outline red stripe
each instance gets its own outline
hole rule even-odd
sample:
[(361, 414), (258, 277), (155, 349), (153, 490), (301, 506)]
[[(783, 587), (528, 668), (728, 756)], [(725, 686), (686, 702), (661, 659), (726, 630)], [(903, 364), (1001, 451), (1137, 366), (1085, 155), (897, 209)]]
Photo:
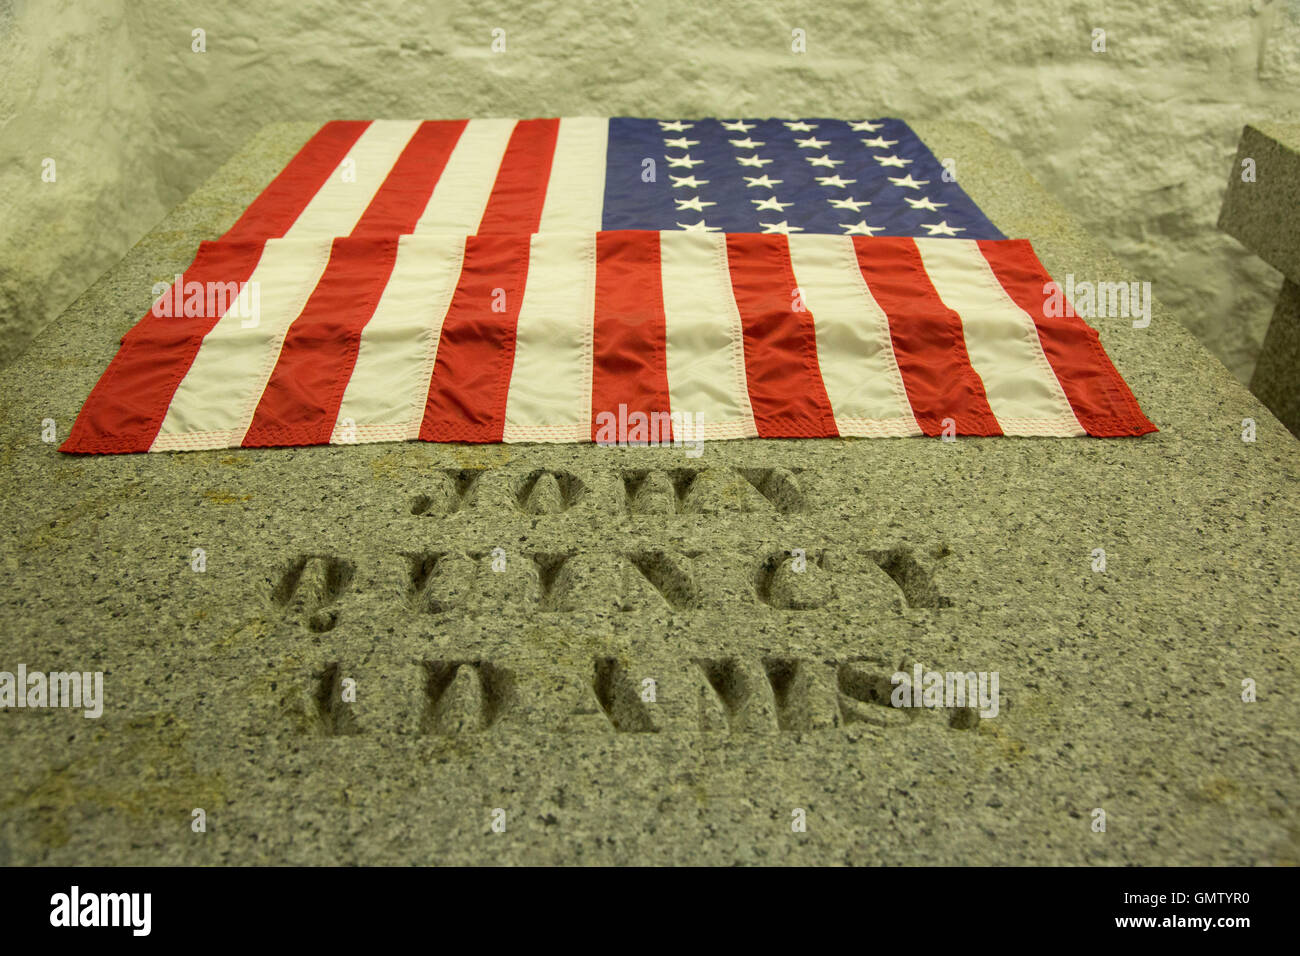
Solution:
[[(513, 366), (517, 319), (525, 287), (530, 252), (529, 235), (468, 236), (459, 281), (442, 326), (435, 363), (419, 438), (426, 441), (498, 442), (502, 440), (508, 387)], [(503, 311), (493, 311), (493, 303), (501, 303)]]
[(502, 233), (530, 233), (538, 230), (546, 193), (560, 121), (556, 119), (534, 119), (517, 121), (505, 152), (488, 202), (478, 230), (479, 234)]
[(1033, 319), (1041, 345), (1080, 423), (1090, 435), (1101, 437), (1137, 436), (1158, 430), (1142, 412), (1135, 398), (1102, 347), (1098, 333), (1075, 315), (1046, 315), (1048, 292), (1044, 287), (1053, 280), (1037, 258), (1028, 240), (980, 240), (978, 245), (998, 280), (1014, 302)]
[(154, 441), (178, 385), (189, 370), (205, 336), (222, 316), (207, 313), (207, 291), (210, 283), (244, 283), (249, 279), (262, 253), (262, 242), (202, 242), (191, 266), (162, 299), (183, 303), (183, 288), (197, 282), (205, 291), (200, 315), (159, 316), (151, 309), (122, 339), (120, 349), (92, 391), (61, 450), (79, 453), (111, 453), (147, 451)]
[(283, 170), (263, 191), (222, 239), (227, 241), (253, 239), (278, 238), (286, 233), (369, 125), (370, 121), (333, 121), (326, 124), (308, 141)]
[(960, 316), (944, 305), (931, 283), (913, 239), (904, 237), (853, 237), (860, 270), (872, 295), (888, 317), (893, 347), (913, 413), (924, 434), (932, 436), (942, 434), (944, 418), (955, 421), (957, 435), (999, 435), (1003, 434), (989, 405), (981, 379), (971, 365), (965, 345)]
[(370, 234), (388, 236), (410, 233), (419, 219), (466, 125), (466, 120), (423, 122), (409, 141), (364, 213), (352, 231), (353, 236)]
[[(592, 439), (597, 440), (597, 416), (607, 411), (619, 417), (619, 405), (625, 405), (628, 414), (639, 411), (649, 416), (670, 412), (666, 352), (666, 322), (663, 305), (659, 233), (646, 231), (597, 232), (595, 305), (593, 339)], [(661, 442), (671, 440), (671, 430), (658, 436)]]
[(783, 235), (727, 234), (726, 242), (733, 295), (742, 320), (747, 386), (759, 438), (838, 437), (830, 403), (820, 373), (812, 315), (796, 296), (797, 283), (790, 260), (787, 238)]
[(303, 309), (289, 328), (274, 368), (241, 445), (248, 447), (329, 444), (344, 392), (356, 362), (362, 330), (372, 316), (390, 276), (397, 253), (398, 239), (394, 236), (386, 239), (334, 239), (329, 263)]

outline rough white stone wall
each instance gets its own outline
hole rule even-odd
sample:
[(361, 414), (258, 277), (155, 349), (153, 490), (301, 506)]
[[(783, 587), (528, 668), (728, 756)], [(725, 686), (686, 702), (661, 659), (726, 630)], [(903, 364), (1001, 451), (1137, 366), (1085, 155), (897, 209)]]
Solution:
[[(32, 335), (265, 122), (289, 119), (566, 115), (804, 115), (938, 117), (975, 121), (1016, 150), (1030, 168), (1244, 380), (1248, 378), (1281, 278), (1214, 228), (1241, 125), (1254, 117), (1300, 120), (1300, 0), (1129, 0), (1067, 4), (1048, 0), (938, 0), (927, 4), (629, 0), (594, 3), (500, 0), (467, 3), (359, 0), (0, 0), (0, 363), (14, 358)], [(506, 52), (490, 52), (493, 28), (506, 30)], [(56, 160), (57, 182), (40, 180), (44, 158)], [(795, 28), (806, 31), (806, 53), (791, 52)], [(192, 52), (194, 29), (206, 30), (206, 53)], [(1106, 52), (1093, 52), (1096, 29), (1106, 30)]]

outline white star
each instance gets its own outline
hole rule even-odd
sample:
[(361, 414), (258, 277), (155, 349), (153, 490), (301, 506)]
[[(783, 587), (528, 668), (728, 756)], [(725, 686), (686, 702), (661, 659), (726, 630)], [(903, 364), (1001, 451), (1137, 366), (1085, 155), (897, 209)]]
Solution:
[(755, 128), (756, 124), (747, 124), (742, 120), (738, 120), (733, 122), (724, 121), (720, 121), (723, 128), (729, 131), (740, 132), (744, 133), (751, 129)]
[(785, 207), (793, 205), (793, 203), (781, 203), (773, 196), (766, 199), (753, 199), (750, 201), (756, 204), (756, 211), (760, 211), (766, 209), (770, 209), (779, 212)]
[(900, 187), (917, 189), (921, 186), (929, 183), (929, 181), (917, 181), (912, 179), (910, 172), (907, 176), (899, 178), (893, 177), (888, 177), (893, 184)]
[(775, 233), (788, 234), (792, 232), (805, 231), (800, 227), (790, 226), (786, 220), (779, 223), (768, 223), (760, 222), (760, 225), (764, 227), (764, 233), (775, 234)]
[(753, 150), (766, 144), (760, 141), (754, 141), (748, 137), (741, 140), (729, 140), (730, 144), (737, 148)]
[(673, 139), (669, 139), (665, 138), (664, 142), (666, 148), (680, 148), (685, 150), (694, 145), (698, 145), (699, 141), (690, 140), (684, 137)]
[(684, 200), (680, 199), (674, 199), (678, 211), (689, 209), (702, 212), (704, 211), (704, 206), (717, 204), (715, 202), (705, 201), (701, 201), (698, 196), (693, 198)]
[(682, 157), (673, 157), (665, 156), (670, 167), (685, 167), (689, 169), (695, 165), (699, 165), (704, 162), (700, 160), (693, 160), (688, 154)]
[(850, 198), (847, 199), (829, 199), (828, 201), (837, 208), (849, 209), (854, 212), (858, 212), (862, 206), (872, 205), (866, 201), (860, 201)]
[(850, 179), (846, 180), (841, 178), (837, 175), (828, 177), (816, 177), (818, 182), (823, 186), (831, 186), (839, 188), (843, 188), (849, 184), (856, 182), (856, 180)]
[(923, 227), (930, 230), (929, 235), (934, 236), (938, 235), (955, 236), (957, 232), (966, 231), (961, 227), (949, 227), (945, 220), (937, 224), (922, 224)]
[(760, 168), (764, 165), (773, 162), (771, 159), (762, 159), (756, 155), (749, 157), (737, 157), (737, 161), (742, 165), (747, 166), (751, 166)]
[(845, 235), (859, 234), (868, 236), (872, 235), (873, 231), (882, 231), (884, 227), (872, 227), (866, 224), (864, 220), (860, 220), (857, 224), (839, 224), (845, 231)]
[(684, 123), (681, 121), (674, 121), (668, 122), (662, 121), (658, 121), (662, 131), (672, 131), (683, 132), (687, 129), (691, 128), (695, 124), (689, 123)]
[(809, 124), (803, 121), (783, 121), (783, 125), (786, 125), (791, 131), (798, 132), (809, 132), (817, 128), (816, 124)]
[(837, 165), (842, 165), (845, 161), (834, 160), (824, 154), (819, 157), (804, 157), (812, 166), (818, 166), (832, 168)]
[(673, 188), (688, 187), (686, 188), (696, 189), (700, 186), (710, 182), (706, 180), (697, 180), (694, 176), (678, 177), (669, 175), (673, 182)]
[(869, 121), (864, 121), (856, 122), (850, 121), (849, 126), (852, 131), (859, 131), (874, 132), (880, 129), (883, 124), (874, 124)]
[(762, 177), (742, 177), (746, 179), (748, 188), (758, 187), (770, 189), (776, 184), (784, 182), (778, 179), (774, 180), (769, 178), (765, 173)]
[(913, 209), (923, 209), (931, 211), (937, 211), (939, 207), (948, 205), (945, 203), (934, 203), (931, 199), (924, 197), (918, 199), (914, 199), (905, 196), (904, 199)]
[(805, 139), (796, 138), (796, 142), (800, 148), (805, 148), (822, 149), (830, 141), (820, 140), (815, 137), (810, 137)]
[(887, 148), (894, 145), (899, 141), (890, 141), (886, 140), (878, 136), (872, 139), (864, 139), (860, 141), (866, 146), (873, 148)]
[(881, 166), (889, 166), (901, 168), (906, 165), (912, 163), (912, 160), (893, 155), (888, 156), (872, 156)]
[(692, 224), (685, 224), (678, 222), (675, 224), (684, 231), (701, 232), (720, 231), (718, 227), (713, 227), (707, 226), (703, 218), (700, 222)]

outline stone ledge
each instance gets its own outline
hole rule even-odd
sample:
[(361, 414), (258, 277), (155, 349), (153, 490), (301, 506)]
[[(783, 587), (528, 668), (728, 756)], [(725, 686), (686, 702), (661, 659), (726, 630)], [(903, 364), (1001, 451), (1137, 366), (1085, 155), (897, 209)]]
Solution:
[[(1231, 235), (1266, 262), (1283, 273), (1291, 282), (1300, 282), (1300, 124), (1258, 123), (1244, 127), (1218, 223), (1219, 228)], [(1255, 182), (1242, 181), (1242, 162), (1248, 159), (1254, 160)]]

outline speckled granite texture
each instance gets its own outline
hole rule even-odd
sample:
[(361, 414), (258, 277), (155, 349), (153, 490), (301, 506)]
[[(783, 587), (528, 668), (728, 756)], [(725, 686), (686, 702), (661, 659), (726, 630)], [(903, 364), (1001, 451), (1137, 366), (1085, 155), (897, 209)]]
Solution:
[(1262, 123), (1245, 126), (1218, 225), (1285, 276), (1249, 387), (1295, 435), (1300, 435), (1300, 124)]
[(1251, 389), (1294, 435), (1300, 436), (1300, 284), (1287, 279), (1283, 284), (1265, 339), (1265, 345), (1251, 380)]
[(1248, 124), (1243, 130), (1218, 222), (1219, 228), (1227, 232), (1294, 283), (1300, 283), (1300, 123), (1261, 123)]
[[(1161, 432), (1138, 440), (926, 439), (709, 443), (697, 460), (666, 449), (410, 444), (73, 459), (41, 441), (42, 420), (55, 419), (60, 439), (124, 333), (149, 306), (151, 285), (186, 266), (200, 239), (221, 233), (313, 130), (313, 124), (270, 125), (97, 283), (0, 380), (1, 670), (104, 670), (105, 712), (97, 721), (63, 710), (0, 710), (0, 862), (9, 863), (1290, 863), (1300, 862), (1297, 524), (1300, 445), (1158, 302), (1149, 329), (1122, 319), (1094, 319), (1107, 350)], [(957, 157), (964, 187), (1007, 234), (1028, 237), (1057, 279), (1130, 279), (1007, 154), (975, 126), (915, 123), (938, 155)], [(881, 705), (893, 670), (998, 671), (1002, 708), (989, 720), (965, 710), (897, 710)], [(206, 833), (191, 829), (193, 809), (206, 810)], [(1242, 680), (1254, 680), (1259, 699), (1243, 703)], [(808, 567), (799, 575), (788, 550), (802, 549)], [(792, 830), (793, 810), (806, 811), (806, 833)], [(206, 553), (206, 571), (191, 570), (195, 547)]]

